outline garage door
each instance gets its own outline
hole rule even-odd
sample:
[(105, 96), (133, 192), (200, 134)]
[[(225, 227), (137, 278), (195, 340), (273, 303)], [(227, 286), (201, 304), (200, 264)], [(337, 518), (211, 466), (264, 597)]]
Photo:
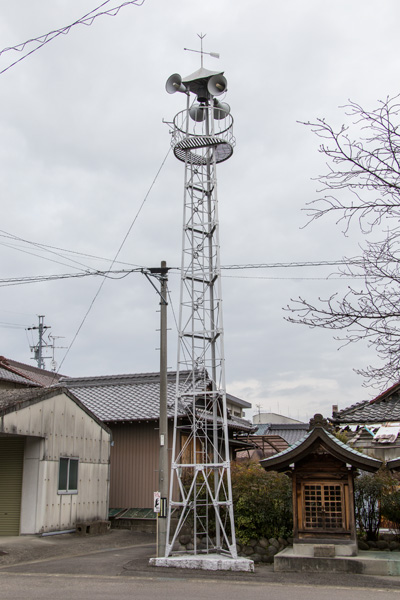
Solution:
[(24, 450), (25, 439), (22, 437), (0, 437), (0, 536), (10, 536), (19, 535), (20, 523), (21, 497)]

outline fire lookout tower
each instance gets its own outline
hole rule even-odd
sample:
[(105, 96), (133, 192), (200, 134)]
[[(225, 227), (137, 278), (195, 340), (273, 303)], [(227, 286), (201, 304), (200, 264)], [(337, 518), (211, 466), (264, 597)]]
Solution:
[[(187, 77), (174, 74), (167, 80), (166, 89), (169, 94), (180, 92), (186, 95), (186, 108), (174, 116), (171, 143), (175, 157), (184, 164), (184, 206), (177, 378), (170, 492), (167, 525), (166, 557), (176, 553), (177, 541), (183, 528), (190, 526), (193, 532), (193, 554), (222, 553), (233, 558), (237, 558), (233, 513), (227, 421), (219, 241), (219, 231), (216, 165), (230, 158), (234, 148), (233, 123), (229, 105), (217, 99), (227, 90), (227, 81), (222, 73), (205, 69), (202, 64), (200, 69)], [(181, 430), (179, 417), (183, 410), (189, 415), (190, 429)]]

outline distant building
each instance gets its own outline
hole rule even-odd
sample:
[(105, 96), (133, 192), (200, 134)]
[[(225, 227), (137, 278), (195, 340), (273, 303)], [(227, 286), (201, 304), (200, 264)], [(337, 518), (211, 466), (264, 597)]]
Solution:
[(276, 413), (269, 412), (267, 413), (258, 413), (253, 416), (253, 424), (280, 424), (301, 423), (301, 421), (296, 420), (286, 416), (281, 415)]
[(273, 413), (259, 413), (253, 416), (254, 429), (246, 435), (247, 442), (253, 446), (246, 449), (238, 453), (238, 458), (243, 459), (260, 460), (274, 455), (286, 449), (295, 443), (307, 433), (309, 425), (294, 419)]
[(374, 399), (362, 401), (341, 410), (334, 406), (331, 421), (336, 428), (347, 435), (349, 442), (353, 447), (362, 449), (362, 451), (369, 455), (385, 461), (400, 457), (400, 383), (396, 383)]

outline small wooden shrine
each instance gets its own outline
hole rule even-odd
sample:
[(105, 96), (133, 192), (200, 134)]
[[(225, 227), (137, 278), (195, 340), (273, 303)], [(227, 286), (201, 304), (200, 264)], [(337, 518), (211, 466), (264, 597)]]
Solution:
[(293, 506), (294, 550), (306, 544), (322, 545), (328, 544), (337, 546), (335, 555), (357, 555), (356, 529), (354, 503), (354, 477), (358, 470), (376, 472), (382, 464), (379, 460), (366, 456), (340, 441), (328, 431), (329, 425), (322, 415), (316, 414), (310, 422), (309, 432), (295, 444), (284, 451), (259, 462), (265, 469), (286, 473), (291, 476), (293, 488)]

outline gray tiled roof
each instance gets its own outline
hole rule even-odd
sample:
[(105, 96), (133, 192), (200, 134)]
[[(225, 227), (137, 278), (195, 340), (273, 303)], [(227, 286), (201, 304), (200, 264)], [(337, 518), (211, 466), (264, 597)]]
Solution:
[(0, 413), (6, 409), (16, 406), (21, 403), (38, 398), (49, 392), (41, 387), (31, 387), (29, 388), (25, 388), (6, 390), (0, 390)]
[(19, 384), (33, 386), (50, 386), (60, 379), (61, 375), (57, 374), (57, 373), (22, 363), (0, 356), (0, 379)]
[(380, 395), (376, 398), (370, 401), (363, 401), (341, 410), (334, 414), (332, 418), (333, 422), (338, 424), (343, 423), (373, 423), (396, 422), (400, 421), (400, 385), (396, 384)]
[[(98, 377), (70, 378), (62, 379), (59, 384), (65, 386), (86, 406), (104, 422), (119, 422), (151, 420), (159, 419), (160, 377), (159, 373), (141, 373), (143, 374), (102, 376)], [(169, 372), (167, 378), (167, 401), (168, 405), (167, 414), (171, 419), (174, 415), (174, 408), (176, 389), (176, 372)], [(191, 371), (180, 372), (180, 393), (191, 392), (193, 387), (191, 381)], [(247, 420), (236, 417), (230, 417), (229, 426), (241, 429), (250, 429), (251, 425)], [(196, 391), (201, 392), (204, 384), (201, 375), (195, 383)], [(183, 404), (179, 414), (184, 417), (187, 413)]]
[(282, 424), (274, 424), (269, 423), (265, 424), (259, 424), (256, 430), (253, 435), (277, 435), (284, 439), (287, 443), (291, 446), (297, 442), (298, 440), (302, 438), (309, 428), (309, 424), (304, 423)]
[(25, 377), (7, 369), (0, 366), (0, 380), (5, 381), (9, 383), (15, 383), (23, 385), (38, 386), (39, 384), (33, 382)]

